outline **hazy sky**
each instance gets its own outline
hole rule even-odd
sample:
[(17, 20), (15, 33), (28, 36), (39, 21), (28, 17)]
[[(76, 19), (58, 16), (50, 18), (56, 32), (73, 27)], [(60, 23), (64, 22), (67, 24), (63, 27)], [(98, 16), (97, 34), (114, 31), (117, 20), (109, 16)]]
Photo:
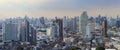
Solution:
[(25, 15), (25, 14), (31, 17), (38, 17), (42, 16), (51, 17), (58, 16), (62, 17), (60, 16), (66, 16), (64, 15), (72, 17), (73, 16), (80, 16), (83, 11), (87, 11), (89, 16), (98, 16), (98, 14), (100, 14), (104, 16), (112, 16), (117, 17), (115, 16), (120, 15), (120, 0), (0, 0), (0, 18), (4, 18), (15, 17), (24, 17)]

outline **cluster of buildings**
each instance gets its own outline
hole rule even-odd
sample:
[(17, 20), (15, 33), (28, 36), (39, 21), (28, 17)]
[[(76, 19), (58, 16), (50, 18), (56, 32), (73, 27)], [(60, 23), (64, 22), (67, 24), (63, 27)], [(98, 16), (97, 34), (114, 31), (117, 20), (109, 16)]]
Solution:
[[(43, 49), (41, 50), (46, 50), (51, 49), (49, 50), (64, 49), (69, 49), (70, 46), (75, 46), (79, 47), (84, 50), (86, 49), (90, 49), (98, 46), (103, 46), (105, 47), (113, 45), (111, 44), (112, 40), (111, 37), (116, 37), (116, 36), (112, 35), (112, 36), (109, 35), (109, 31), (115, 31), (111, 34), (114, 34), (116, 30), (118, 33), (119, 31), (120, 23), (120, 19), (119, 17), (115, 18), (103, 16), (93, 17), (88, 17), (87, 12), (84, 12), (80, 15), (82, 16), (77, 16), (70, 18), (67, 16), (65, 16), (61, 18), (60, 17), (50, 18), (43, 17), (37, 18), (30, 18), (27, 16), (26, 16), (23, 18), (20, 17), (14, 18), (5, 19), (4, 21), (0, 21), (0, 40), (2, 44), (0, 46), (2, 46), (5, 44), (3, 43), (9, 43), (16, 42), (20, 43), (21, 46), (25, 44), (27, 45), (31, 45), (29, 47), (37, 48), (36, 47)], [(112, 45), (107, 45), (108, 43), (108, 42)], [(26, 49), (26, 47), (24, 48), (23, 46), (23, 49)], [(16, 49), (16, 48), (17, 47), (13, 48)], [(112, 47), (107, 47), (110, 48)], [(4, 47), (0, 47), (2, 48)], [(82, 47), (83, 46), (85, 47)]]

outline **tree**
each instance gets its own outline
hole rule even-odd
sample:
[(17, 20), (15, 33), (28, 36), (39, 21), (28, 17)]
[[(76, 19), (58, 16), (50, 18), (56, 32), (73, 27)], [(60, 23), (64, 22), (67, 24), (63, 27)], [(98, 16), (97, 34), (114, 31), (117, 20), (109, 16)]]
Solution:
[(23, 48), (21, 47), (17, 47), (17, 50), (23, 50)]
[(105, 48), (100, 46), (96, 47), (96, 50), (105, 50)]
[(69, 49), (72, 50), (81, 50), (81, 48), (74, 46), (73, 46)]

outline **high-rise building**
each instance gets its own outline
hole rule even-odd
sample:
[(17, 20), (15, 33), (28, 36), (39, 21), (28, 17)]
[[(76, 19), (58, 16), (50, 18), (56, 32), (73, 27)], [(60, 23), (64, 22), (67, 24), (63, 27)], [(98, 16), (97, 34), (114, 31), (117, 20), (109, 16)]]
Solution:
[(59, 34), (60, 40), (63, 40), (63, 20), (61, 19), (56, 19), (57, 24), (58, 22), (59, 28)]
[(32, 44), (36, 42), (37, 41), (36, 34), (36, 28), (31, 26), (29, 26), (29, 32), (30, 36), (29, 34), (30, 38), (30, 41), (28, 41)]
[(107, 19), (105, 17), (104, 20), (102, 22), (102, 34), (103, 36), (107, 37)]
[(52, 38), (57, 38), (59, 35), (59, 27), (58, 23), (57, 23), (53, 21), (51, 28), (52, 26), (51, 35)]
[(70, 24), (69, 31), (74, 32), (74, 19), (72, 17), (70, 20)]
[(120, 19), (117, 15), (116, 26), (118, 29), (120, 26)]
[(90, 40), (92, 37), (92, 29), (91, 31), (92, 24), (90, 23), (88, 23), (86, 27), (86, 30), (85, 39)]
[(68, 17), (66, 16), (64, 16), (63, 21), (63, 28), (67, 28), (68, 24), (67, 21), (68, 23)]
[(86, 11), (85, 11), (81, 14), (80, 21), (80, 30), (79, 28), (80, 32), (80, 33), (85, 34), (86, 32), (86, 26), (88, 22), (88, 16)]
[(45, 19), (46, 18), (42, 17), (39, 19), (42, 26), (44, 27), (45, 25)]
[(75, 16), (74, 19), (73, 24), (73, 28), (74, 32), (79, 32), (79, 16)]
[(17, 41), (19, 40), (18, 31), (18, 25), (14, 23), (8, 23), (4, 22), (2, 26), (3, 39), (3, 43), (4, 42)]
[(26, 19), (22, 22), (22, 23), (19, 28), (20, 40), (22, 42), (28, 42), (32, 43), (36, 42), (37, 38), (36, 40), (36, 30), (33, 26), (32, 27)]
[(21, 42), (29, 42), (30, 40), (29, 27), (29, 22), (25, 19), (22, 23), (19, 29), (20, 39)]
[(95, 18), (96, 24), (97, 22), (100, 26), (102, 23), (102, 16), (100, 14), (99, 16)]

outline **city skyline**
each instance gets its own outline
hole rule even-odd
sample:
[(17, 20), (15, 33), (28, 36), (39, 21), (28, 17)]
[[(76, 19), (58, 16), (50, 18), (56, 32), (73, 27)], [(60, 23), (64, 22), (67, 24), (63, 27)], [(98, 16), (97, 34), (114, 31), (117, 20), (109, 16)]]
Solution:
[(48, 17), (52, 17), (59, 16), (57, 17), (61, 16), (59, 17), (67, 16), (71, 17), (76, 16), (80, 16), (83, 11), (87, 11), (89, 17), (90, 16), (98, 16), (100, 13), (102, 16), (115, 17), (118, 15), (120, 15), (119, 12), (120, 14), (120, 8), (119, 10), (120, 6), (119, 7), (120, 3), (120, 0), (30, 0), (32, 1), (26, 0), (9, 0), (11, 1), (7, 0), (0, 0), (0, 19), (2, 19), (14, 17), (24, 17), (26, 15), (30, 17), (39, 17), (43, 16)]
[(0, 50), (120, 50), (120, 8), (120, 0), (0, 0)]
[[(4, 21), (0, 20), (0, 49), (5, 50), (60, 50), (58, 49), (63, 50), (98, 50), (96, 49), (105, 50), (109, 49), (112, 50), (120, 50), (119, 44), (120, 36), (120, 17), (114, 18), (108, 18), (105, 16), (100, 16), (100, 15), (96, 17), (88, 17), (87, 12), (84, 11), (80, 16), (76, 16), (72, 18), (70, 18), (67, 16), (65, 16), (62, 18), (57, 17), (51, 18), (42, 17), (38, 18), (29, 18), (26, 14), (24, 18), (19, 17), (15, 18), (13, 18), (5, 19)], [(98, 47), (101, 47), (105, 49), (101, 49)]]

